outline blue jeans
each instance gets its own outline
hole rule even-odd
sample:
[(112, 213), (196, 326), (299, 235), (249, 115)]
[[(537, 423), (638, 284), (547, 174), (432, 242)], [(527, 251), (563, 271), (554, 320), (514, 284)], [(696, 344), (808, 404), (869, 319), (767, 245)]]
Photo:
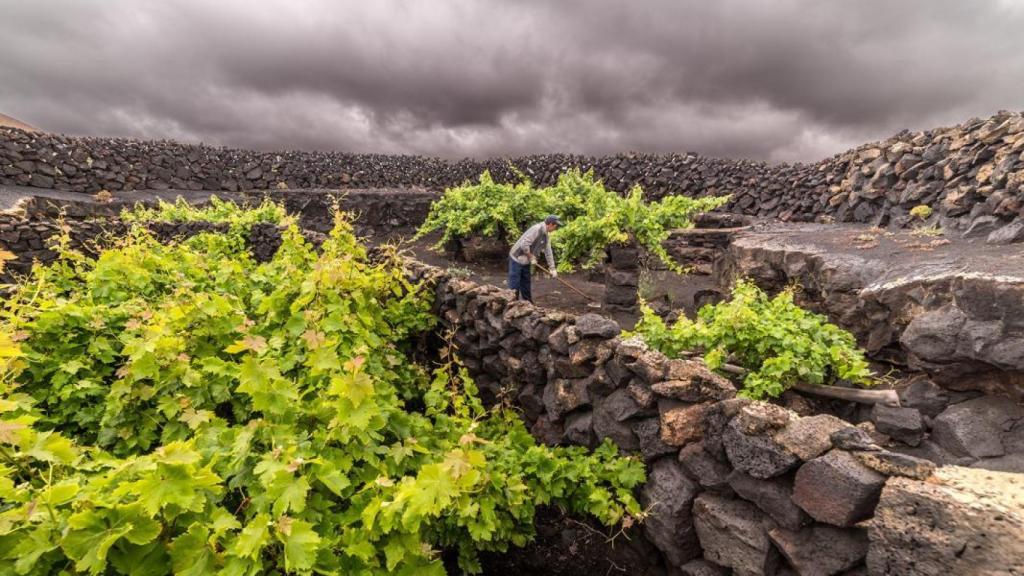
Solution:
[(508, 287), (516, 292), (517, 299), (524, 300), (532, 302), (531, 281), (531, 264), (522, 265), (514, 259), (510, 257), (509, 262)]

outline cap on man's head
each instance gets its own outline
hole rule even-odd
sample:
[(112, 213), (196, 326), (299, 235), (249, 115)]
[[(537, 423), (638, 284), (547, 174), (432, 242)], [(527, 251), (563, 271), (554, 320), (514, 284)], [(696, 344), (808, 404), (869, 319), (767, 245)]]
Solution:
[(556, 215), (550, 215), (545, 218), (544, 223), (547, 224), (554, 224), (560, 226), (563, 224)]

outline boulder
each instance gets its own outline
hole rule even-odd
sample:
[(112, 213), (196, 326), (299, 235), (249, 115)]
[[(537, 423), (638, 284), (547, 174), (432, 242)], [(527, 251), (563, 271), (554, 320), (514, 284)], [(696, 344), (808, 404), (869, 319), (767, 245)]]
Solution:
[(608, 260), (612, 267), (624, 270), (633, 270), (639, 268), (639, 248), (634, 244), (629, 244), (625, 245), (612, 245), (607, 248)]
[(911, 446), (917, 446), (921, 441), (925, 430), (923, 421), (920, 413), (916, 408), (888, 406), (881, 404), (875, 404), (871, 413), (871, 419), (878, 431)]
[(646, 351), (639, 355), (635, 361), (626, 364), (627, 368), (645, 384), (652, 385), (664, 379), (666, 358), (662, 354), (651, 351)]
[(586, 365), (594, 365), (601, 366), (612, 356), (614, 348), (612, 344), (607, 340), (592, 338), (586, 338), (574, 344), (571, 344), (569, 348), (569, 359), (572, 364), (577, 366)]
[(804, 464), (797, 472), (794, 484), (793, 501), (817, 521), (842, 527), (847, 527), (871, 516), (887, 478), (859, 462), (852, 454), (839, 450), (833, 450), (828, 453)]
[(970, 467), (996, 471), (1017, 473), (1018, 474), (1024, 474), (1024, 452), (1018, 452), (999, 457), (980, 459), (970, 464)]
[(769, 530), (769, 536), (792, 567), (802, 576), (832, 576), (859, 565), (867, 555), (869, 542), (866, 530), (859, 528), (843, 529), (821, 524), (816, 524), (797, 531), (781, 528)]
[(540, 394), (537, 393), (536, 386), (532, 384), (527, 384), (518, 392), (517, 399), (518, 406), (522, 408), (525, 416), (531, 421), (537, 419), (545, 410), (544, 402)]
[(1020, 242), (1024, 242), (1024, 219), (1018, 219), (991, 232), (986, 239), (986, 243), (996, 245), (1005, 245)]
[(769, 478), (783, 474), (798, 465), (800, 461), (798, 457), (769, 436), (745, 434), (739, 430), (738, 418), (734, 418), (726, 427), (722, 439), (728, 459), (734, 468), (756, 478), (762, 479)]
[(953, 455), (977, 458), (1002, 456), (1005, 452), (1001, 439), (1004, 432), (1009, 430), (1016, 422), (1024, 418), (1024, 409), (1008, 399), (992, 396), (984, 396), (950, 406), (934, 419), (931, 439)]
[(613, 286), (622, 286), (637, 287), (639, 284), (639, 272), (632, 270), (622, 270), (608, 267), (605, 271), (605, 276), (604, 281), (606, 285)]
[(562, 442), (564, 431), (561, 423), (552, 420), (545, 415), (536, 420), (530, 429), (531, 434), (540, 442), (549, 446), (557, 446)]
[(591, 448), (596, 446), (596, 438), (594, 434), (592, 424), (594, 414), (590, 411), (578, 411), (567, 416), (565, 420), (563, 437), (566, 444), (585, 446)]
[(957, 467), (943, 467), (927, 482), (897, 477), (891, 479), (886, 485), (869, 528), (868, 570), (870, 575), (911, 574), (918, 576), (942, 576), (960, 574), (1010, 575), (1024, 573), (1024, 479), (1021, 475)]
[(885, 451), (871, 451), (867, 452), (857, 452), (853, 454), (861, 463), (875, 471), (887, 476), (900, 476), (923, 480), (931, 476), (936, 467), (935, 463), (924, 459), (901, 453)]
[(733, 417), (745, 406), (749, 405), (753, 401), (740, 397), (712, 403), (705, 415), (705, 425), (704, 442), (705, 450), (720, 460), (726, 461), (727, 456), (723, 440), (724, 432)]
[(587, 389), (588, 379), (556, 379), (546, 386), (543, 393), (543, 401), (547, 412), (550, 418), (557, 420), (562, 418), (562, 416), (582, 406), (589, 405), (590, 401)]
[(730, 488), (728, 480), (732, 469), (726, 464), (715, 458), (706, 451), (700, 442), (689, 444), (680, 450), (679, 459), (684, 471), (689, 478), (699, 484), (703, 489), (719, 492), (728, 492)]
[(637, 421), (632, 426), (634, 432), (639, 441), (640, 451), (646, 461), (650, 461), (665, 455), (676, 452), (678, 448), (667, 444), (661, 440), (661, 424), (658, 416)]
[(998, 217), (991, 215), (982, 215), (973, 219), (966, 230), (963, 234), (963, 238), (970, 238), (987, 237), (996, 231), (1000, 226), (1001, 221)]
[(654, 463), (650, 468), (647, 481), (641, 490), (640, 496), (641, 504), (650, 512), (643, 524), (644, 534), (665, 556), (668, 563), (673, 566), (680, 566), (702, 555), (691, 513), (694, 500), (699, 491), (698, 487), (686, 477), (679, 463), (674, 458), (662, 458)]
[(632, 399), (640, 406), (644, 408), (653, 408), (657, 399), (650, 386), (637, 382), (630, 382), (626, 387), (627, 392)]
[(966, 314), (959, 308), (954, 305), (950, 304), (937, 309), (918, 314), (910, 322), (900, 337), (901, 344), (908, 352), (919, 358), (931, 360), (951, 358), (955, 356), (960, 335), (960, 330), (967, 319)]
[(609, 437), (622, 451), (635, 451), (640, 449), (639, 440), (629, 424), (615, 419), (621, 413), (614, 403), (608, 403), (612, 396), (597, 403), (593, 411), (592, 423), (594, 432), (599, 442)]
[(951, 454), (939, 445), (929, 439), (925, 439), (917, 447), (912, 447), (899, 444), (892, 445), (889, 449), (893, 452), (932, 462), (938, 465), (951, 465), (959, 463), (960, 461), (969, 462), (975, 460), (969, 457), (963, 458), (955, 456)]
[(621, 331), (619, 324), (612, 319), (593, 313), (587, 313), (577, 317), (575, 325), (582, 337), (593, 337), (609, 339), (619, 335)]
[(618, 422), (621, 422), (631, 418), (645, 416), (650, 416), (654, 414), (653, 409), (645, 409), (635, 402), (633, 398), (626, 389), (619, 389), (614, 391), (604, 399), (602, 403), (604, 411)]
[(753, 576), (772, 575), (779, 562), (778, 553), (769, 539), (768, 530), (774, 527), (772, 521), (750, 503), (742, 500), (731, 500), (709, 493), (702, 493), (693, 503), (693, 522), (706, 558), (719, 565), (731, 568), (734, 573)]
[(914, 379), (898, 391), (901, 405), (905, 407), (915, 408), (923, 415), (933, 418), (943, 411), (950, 402), (950, 397), (946, 390), (936, 384), (929, 379), (920, 377)]
[(632, 377), (632, 373), (625, 366), (625, 360), (620, 354), (614, 354), (604, 365), (608, 380), (615, 388), (626, 386), (630, 381)]
[(551, 365), (553, 372), (553, 376), (557, 378), (574, 379), (579, 379), (586, 378), (592, 375), (595, 369), (592, 365), (586, 364), (575, 364), (566, 356), (557, 355), (553, 357)]
[(832, 448), (831, 437), (833, 433), (846, 428), (853, 428), (849, 424), (838, 418), (827, 414), (821, 414), (813, 416), (793, 419), (780, 431), (774, 435), (774, 440), (804, 461), (810, 460), (826, 452)]
[(550, 333), (547, 340), (549, 346), (551, 350), (561, 355), (569, 355), (569, 339), (567, 325), (562, 325)]
[(639, 299), (637, 287), (625, 285), (614, 285), (608, 284), (605, 289), (604, 296), (604, 303), (614, 307), (621, 307), (630, 308), (636, 305)]
[(742, 498), (753, 503), (762, 511), (767, 514), (781, 526), (790, 530), (798, 530), (803, 526), (810, 523), (811, 519), (804, 511), (793, 502), (793, 482), (791, 478), (781, 477), (763, 480), (757, 479), (735, 470), (728, 478), (729, 486)]
[(660, 435), (661, 441), (670, 446), (682, 447), (689, 443), (698, 441), (703, 437), (704, 425), (704, 417), (708, 404), (688, 404), (664, 401), (659, 402), (660, 424)]
[(796, 414), (789, 410), (780, 406), (764, 402), (754, 402), (741, 408), (736, 417), (736, 426), (741, 433), (752, 435), (785, 427), (796, 418)]
[(653, 383), (651, 388), (654, 393), (664, 397), (687, 402), (700, 402), (712, 400), (722, 400), (735, 396), (736, 389), (731, 382), (710, 370), (702, 360), (685, 360), (675, 359), (667, 361), (666, 372), (666, 380)]

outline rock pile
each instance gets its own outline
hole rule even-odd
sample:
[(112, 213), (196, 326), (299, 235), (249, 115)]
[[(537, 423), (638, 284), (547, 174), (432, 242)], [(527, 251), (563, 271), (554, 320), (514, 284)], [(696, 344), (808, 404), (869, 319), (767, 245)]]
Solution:
[(615, 245), (608, 248), (606, 261), (604, 267), (604, 281), (605, 285), (604, 300), (605, 309), (630, 311), (636, 309), (639, 298), (640, 268), (640, 248), (634, 244), (627, 245)]
[[(1004, 520), (977, 513), (950, 534), (933, 530), (920, 533), (927, 541), (907, 545), (907, 526), (959, 510), (962, 487), (932, 489), (934, 462), (881, 447), (868, 430), (825, 414), (801, 416), (784, 407), (737, 398), (734, 386), (696, 360), (670, 360), (634, 340), (621, 340), (616, 322), (591, 313), (575, 317), (514, 301), (509, 291), (444, 276), (438, 269), (413, 264), (411, 275), (435, 283), (437, 313), (451, 331), (461, 358), (490, 402), (504, 401), (519, 406), (533, 434), (546, 443), (592, 446), (607, 439), (648, 462), (648, 480), (641, 492), (642, 502), (650, 513), (643, 523), (643, 536), (660, 551), (672, 573), (777, 575), (790, 573), (817, 574), (911, 574), (913, 565), (940, 565), (955, 547), (979, 544), (988, 547), (1009, 542), (1024, 519), (1014, 481), (992, 488), (979, 498), (982, 506), (1005, 511)], [(892, 422), (892, 431), (907, 429), (905, 414), (883, 412), (878, 421)], [(922, 503), (919, 519), (894, 517), (913, 498)], [(1007, 554), (986, 559), (973, 555), (980, 568), (997, 569)]]
[(732, 194), (732, 200), (723, 210), (793, 221), (834, 220), (905, 226), (911, 221), (910, 209), (921, 204), (934, 208), (931, 218), (945, 227), (977, 235), (994, 235), (993, 242), (1024, 237), (1024, 226), (1020, 219), (1024, 204), (1024, 114), (1003, 112), (987, 119), (973, 119), (956, 126), (920, 132), (902, 132), (887, 140), (866, 145), (812, 164), (772, 165), (750, 161), (707, 158), (692, 153), (663, 155), (630, 154), (590, 157), (562, 154), (452, 161), (426, 157), (326, 152), (259, 152), (155, 141), (73, 137), (0, 129), (0, 183), (85, 192), (102, 190), (167, 189), (226, 191), (285, 188), (420, 188), (439, 190), (475, 178), (486, 168), (499, 180), (514, 180), (513, 166), (543, 185), (554, 183), (559, 173), (573, 165), (594, 170), (612, 189), (623, 191), (640, 184), (652, 199), (669, 194), (701, 195)]

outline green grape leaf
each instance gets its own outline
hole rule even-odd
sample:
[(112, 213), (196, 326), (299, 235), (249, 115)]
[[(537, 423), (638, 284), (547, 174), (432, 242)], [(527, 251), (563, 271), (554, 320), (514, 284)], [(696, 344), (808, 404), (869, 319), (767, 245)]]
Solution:
[(320, 537), (313, 529), (312, 525), (305, 521), (284, 516), (277, 521), (276, 532), (278, 539), (284, 543), (285, 563), (285, 569), (289, 571), (301, 571), (311, 569), (315, 563), (320, 541)]
[(214, 572), (216, 560), (214, 553), (210, 548), (208, 544), (209, 531), (203, 526), (198, 523), (194, 523), (189, 527), (188, 531), (174, 539), (170, 547), (171, 565), (176, 576), (203, 576)]

